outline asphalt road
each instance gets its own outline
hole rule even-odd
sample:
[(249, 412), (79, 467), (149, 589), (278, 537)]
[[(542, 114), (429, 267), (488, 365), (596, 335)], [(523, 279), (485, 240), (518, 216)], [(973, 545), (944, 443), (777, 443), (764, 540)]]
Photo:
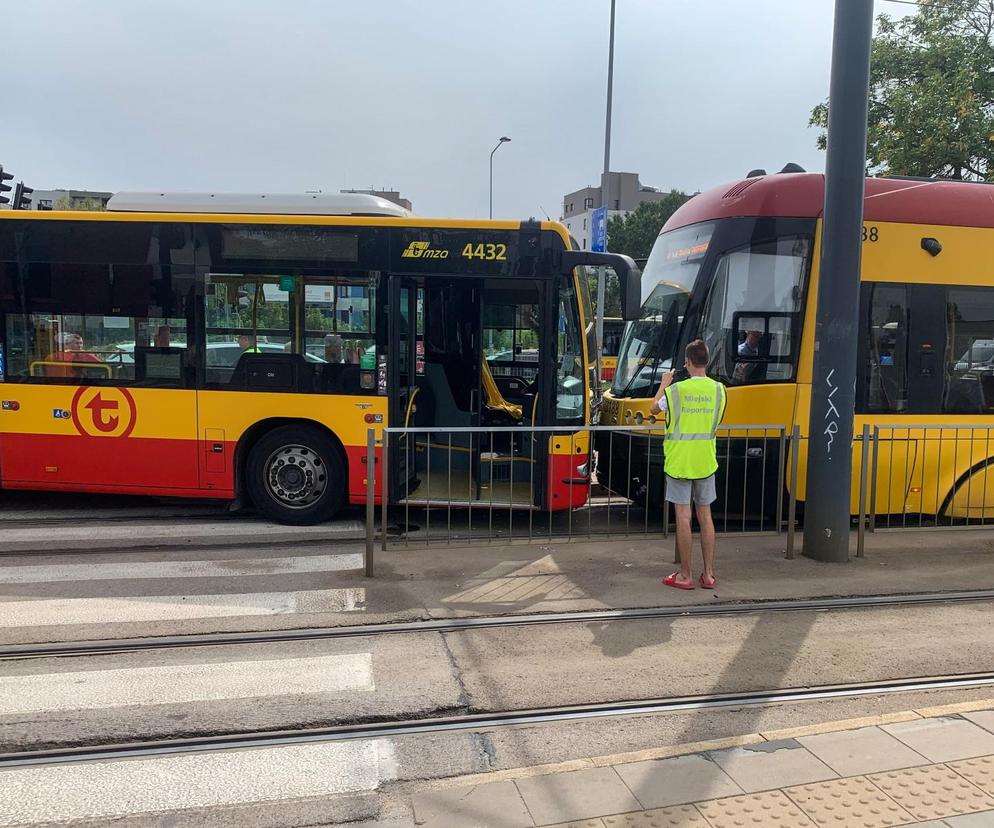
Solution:
[[(950, 606), (560, 625), (204, 648), (0, 662), (0, 746), (12, 750), (412, 717), (988, 670), (994, 654), (994, 623), (987, 603)], [(395, 792), (408, 782), (645, 749), (990, 696), (990, 690), (917, 693), (693, 713), (578, 721), (489, 731), (441, 734), (0, 771), (0, 826), (88, 821), (95, 825), (314, 825), (357, 819), (388, 819)], [(181, 515), (190, 541), (181, 548), (60, 553), (51, 547), (0, 558), (0, 644), (353, 623), (422, 615), (420, 608), (390, 602), (394, 584), (361, 579), (359, 545), (344, 541), (264, 543), (219, 547), (198, 542), (196, 523)], [(528, 580), (567, 602), (574, 588), (553, 571)], [(506, 589), (499, 566), (488, 583), (468, 576), (466, 590)], [(438, 598), (465, 601), (465, 591)], [(383, 589), (372, 603), (366, 590)], [(474, 567), (453, 556), (452, 566)]]

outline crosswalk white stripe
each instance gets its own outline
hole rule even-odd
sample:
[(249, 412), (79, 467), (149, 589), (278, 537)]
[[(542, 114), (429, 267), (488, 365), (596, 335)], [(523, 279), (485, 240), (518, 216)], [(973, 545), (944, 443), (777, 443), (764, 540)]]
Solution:
[(43, 767), (20, 768), (0, 771), (0, 826), (68, 824), (86, 819), (109, 818), (174, 811), (182, 809), (216, 807), (370, 791), (396, 777), (395, 751), (390, 740), (360, 740), (350, 742), (302, 745)]
[(19, 715), (42, 712), (114, 708), (118, 707), (215, 701), (285, 695), (374, 690), (371, 653), (357, 653), (272, 660), (170, 665), (0, 677), (0, 715)]
[(286, 592), (233, 594), (146, 596), (39, 599), (0, 602), (0, 628), (126, 622), (168, 621), (247, 616), (261, 616), (298, 613), (347, 612), (363, 609), (365, 604), (365, 588), (344, 588), (338, 589)]
[(9, 566), (0, 567), (0, 583), (13, 584), (76, 581), (220, 577), (306, 573), (358, 569), (362, 567), (362, 555), (357, 553), (350, 554), (219, 560), (158, 561)]

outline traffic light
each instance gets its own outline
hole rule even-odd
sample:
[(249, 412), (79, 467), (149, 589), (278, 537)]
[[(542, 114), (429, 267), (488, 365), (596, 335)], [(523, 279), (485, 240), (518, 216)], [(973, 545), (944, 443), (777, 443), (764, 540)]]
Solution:
[(11, 209), (16, 210), (31, 210), (31, 195), (34, 189), (24, 185), (23, 181), (19, 181), (15, 188)]
[(5, 182), (13, 179), (13, 175), (4, 171), (2, 165), (0, 165), (0, 204), (9, 204), (11, 199), (4, 195), (5, 192), (11, 191), (11, 186)]

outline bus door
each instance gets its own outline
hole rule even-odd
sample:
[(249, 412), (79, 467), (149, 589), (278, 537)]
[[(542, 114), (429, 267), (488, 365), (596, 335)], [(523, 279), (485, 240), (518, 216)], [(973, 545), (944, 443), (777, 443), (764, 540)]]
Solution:
[(542, 413), (551, 409), (552, 385), (542, 397), (539, 389), (542, 360), (554, 345), (549, 332), (555, 330), (555, 321), (550, 317), (543, 326), (543, 314), (552, 314), (551, 282), (543, 280), (501, 279), (487, 279), (482, 288), (479, 318), (480, 357), (477, 363), (481, 390), (475, 415), (482, 426), (496, 428), (520, 428), (520, 432), (494, 431), (483, 434), (474, 450), (474, 464), (478, 475), (480, 500), (525, 506), (540, 504), (544, 487), (548, 436), (532, 433), (530, 426), (548, 424), (549, 418)]
[[(421, 332), (415, 350), (415, 395), (410, 421), (415, 427), (466, 428), (480, 426), (481, 377), (480, 372), (480, 283), (474, 279), (432, 276), (426, 280), (419, 299)], [(476, 435), (463, 431), (439, 432), (419, 435), (415, 462), (418, 487), (410, 489), (413, 499), (425, 500), (431, 488), (431, 499), (458, 502), (474, 501), (479, 495), (479, 440)]]
[[(388, 322), (388, 390), (390, 402), (388, 422), (390, 426), (406, 428), (426, 424), (415, 417), (420, 389), (416, 382), (419, 363), (418, 344), (418, 279), (391, 275), (389, 287)], [(417, 456), (418, 446), (425, 438), (417, 435), (401, 434), (392, 439), (389, 447), (390, 483), (390, 500), (403, 499), (416, 490), (418, 485)]]

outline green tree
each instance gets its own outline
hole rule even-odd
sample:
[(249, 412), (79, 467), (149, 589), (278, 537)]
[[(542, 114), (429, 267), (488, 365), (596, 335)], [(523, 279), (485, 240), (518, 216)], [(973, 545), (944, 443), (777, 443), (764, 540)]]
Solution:
[[(994, 0), (920, 0), (916, 13), (897, 20), (881, 14), (877, 19), (877, 34), (873, 39), (868, 124), (868, 169), (873, 173), (930, 177), (937, 176), (977, 180), (994, 180)], [(809, 124), (826, 129), (829, 115), (829, 101), (814, 107)], [(817, 137), (819, 148), (827, 145), (824, 131)]]
[[(607, 246), (609, 251), (630, 255), (640, 266), (644, 264), (663, 225), (678, 208), (689, 199), (689, 195), (675, 190), (659, 201), (642, 203), (633, 211), (624, 216), (610, 217), (607, 229)], [(609, 273), (605, 282), (605, 315), (609, 317), (621, 316), (618, 279)], [(588, 282), (593, 303), (596, 308), (597, 286), (597, 269), (588, 269)]]

